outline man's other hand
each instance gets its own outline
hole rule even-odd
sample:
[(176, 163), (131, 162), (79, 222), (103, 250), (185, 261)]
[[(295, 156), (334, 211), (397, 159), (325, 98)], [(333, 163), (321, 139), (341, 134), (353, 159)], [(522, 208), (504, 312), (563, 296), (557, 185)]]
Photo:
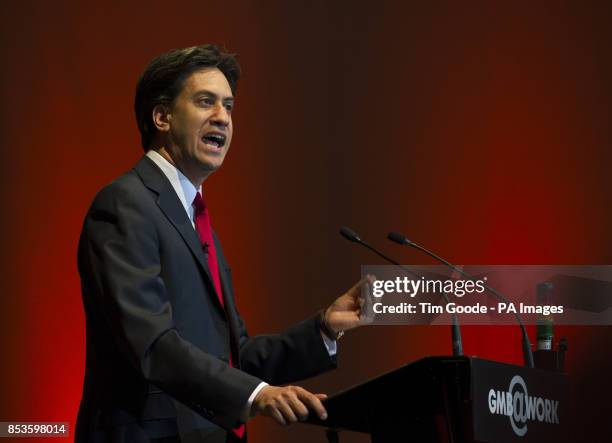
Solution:
[(324, 319), (327, 326), (333, 333), (337, 334), (342, 331), (347, 331), (365, 323), (361, 317), (362, 311), (365, 301), (362, 295), (362, 290), (367, 290), (367, 286), (372, 284), (375, 279), (373, 275), (367, 275), (346, 292), (335, 300), (326, 310), (324, 315)]
[(255, 413), (271, 417), (283, 426), (291, 424), (299, 421), (303, 421), (309, 416), (309, 410), (314, 411), (321, 420), (327, 419), (327, 412), (320, 401), (328, 396), (324, 394), (313, 394), (302, 388), (297, 386), (288, 386), (284, 387), (270, 386), (266, 386), (258, 393), (253, 402), (252, 408)]

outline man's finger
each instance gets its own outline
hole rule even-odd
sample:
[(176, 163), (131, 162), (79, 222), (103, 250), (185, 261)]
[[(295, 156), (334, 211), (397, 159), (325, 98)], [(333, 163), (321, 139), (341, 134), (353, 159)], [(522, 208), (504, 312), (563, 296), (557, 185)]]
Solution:
[(293, 412), (299, 419), (301, 421), (305, 420), (308, 417), (309, 413), (307, 406), (299, 399), (297, 394), (293, 393), (294, 395), (288, 398), (288, 403), (291, 408)]
[(290, 403), (286, 401), (281, 401), (277, 406), (277, 408), (281, 413), (288, 424), (294, 423), (298, 421), (298, 418), (294, 412)]
[(353, 296), (357, 296), (361, 294), (361, 289), (365, 286), (371, 285), (376, 279), (373, 275), (369, 274), (365, 276), (354, 285), (348, 292), (352, 294)]
[(269, 415), (279, 423), (280, 425), (284, 426), (288, 425), (284, 418), (282, 414), (278, 409), (274, 408), (271, 407), (271, 411)]
[(314, 410), (320, 419), (323, 420), (327, 419), (327, 414), (326, 410), (321, 401), (317, 396), (303, 389), (297, 392), (300, 399), (310, 409)]

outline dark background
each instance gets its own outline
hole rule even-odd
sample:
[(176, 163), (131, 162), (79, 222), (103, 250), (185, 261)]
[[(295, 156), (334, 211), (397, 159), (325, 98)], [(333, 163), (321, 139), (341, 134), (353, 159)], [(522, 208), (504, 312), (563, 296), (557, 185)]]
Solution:
[[(75, 421), (84, 373), (84, 322), (76, 264), (76, 245), (84, 214), (98, 188), (133, 166), (142, 154), (132, 109), (134, 86), (141, 71), (153, 56), (170, 49), (213, 41), (238, 54), (244, 73), (238, 89), (233, 146), (222, 169), (204, 184), (215, 225), (233, 269), (238, 305), (252, 334), (279, 330), (323, 307), (359, 279), (361, 264), (382, 264), (375, 257), (338, 237), (338, 228), (345, 223), (403, 262), (431, 264), (427, 259), (387, 243), (384, 234), (397, 229), (458, 264), (610, 264), (612, 260), (611, 112), (612, 102), (612, 6), (605, 2), (394, 2), (316, 1), (70, 2), (1, 2), (0, 11), (2, 173), (0, 347), (2, 354), (0, 381), (0, 420)], [(377, 327), (354, 330), (340, 342), (340, 370), (304, 384), (311, 389), (332, 393), (423, 356), (450, 353), (448, 327)], [(593, 418), (607, 417), (612, 334), (610, 327), (565, 327), (556, 333), (569, 339), (568, 369), (574, 380), (572, 404)], [(518, 327), (470, 327), (463, 330), (466, 353), (511, 363), (522, 362)], [(302, 425), (279, 429), (270, 419), (257, 418), (249, 426), (253, 442), (323, 442), (322, 430)], [(572, 415), (577, 442), (588, 429), (604, 442), (611, 429), (588, 428)], [(342, 441), (367, 441), (353, 433)]]

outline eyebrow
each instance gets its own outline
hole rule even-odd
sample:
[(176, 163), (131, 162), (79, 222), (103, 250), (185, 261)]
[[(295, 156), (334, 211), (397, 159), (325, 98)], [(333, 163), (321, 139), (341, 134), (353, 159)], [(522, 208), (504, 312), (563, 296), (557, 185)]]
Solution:
[[(211, 91), (207, 90), (200, 90), (196, 92), (193, 95), (194, 98), (200, 95), (207, 95), (211, 97), (216, 100), (219, 98), (219, 95)], [(235, 101), (233, 96), (229, 96), (222, 99), (222, 102), (226, 103)]]

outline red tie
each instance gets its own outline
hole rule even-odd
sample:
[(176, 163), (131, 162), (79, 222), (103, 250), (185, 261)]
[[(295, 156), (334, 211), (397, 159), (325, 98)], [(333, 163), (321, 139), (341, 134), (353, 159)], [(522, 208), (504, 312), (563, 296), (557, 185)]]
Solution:
[(199, 191), (193, 201), (194, 213), (195, 227), (198, 234), (206, 256), (208, 266), (218, 298), (222, 306), (224, 305), (219, 274), (216, 250), (213, 238), (209, 212)]
[[(207, 207), (199, 191), (195, 197), (193, 202), (195, 227), (206, 255), (208, 266), (218, 298), (222, 306), (224, 306), (217, 257), (216, 248), (214, 243), (209, 212)], [(242, 438), (245, 431), (245, 426), (243, 423), (239, 428), (233, 429), (233, 433)], [(234, 356), (230, 354), (230, 366), (234, 366), (233, 362)]]

